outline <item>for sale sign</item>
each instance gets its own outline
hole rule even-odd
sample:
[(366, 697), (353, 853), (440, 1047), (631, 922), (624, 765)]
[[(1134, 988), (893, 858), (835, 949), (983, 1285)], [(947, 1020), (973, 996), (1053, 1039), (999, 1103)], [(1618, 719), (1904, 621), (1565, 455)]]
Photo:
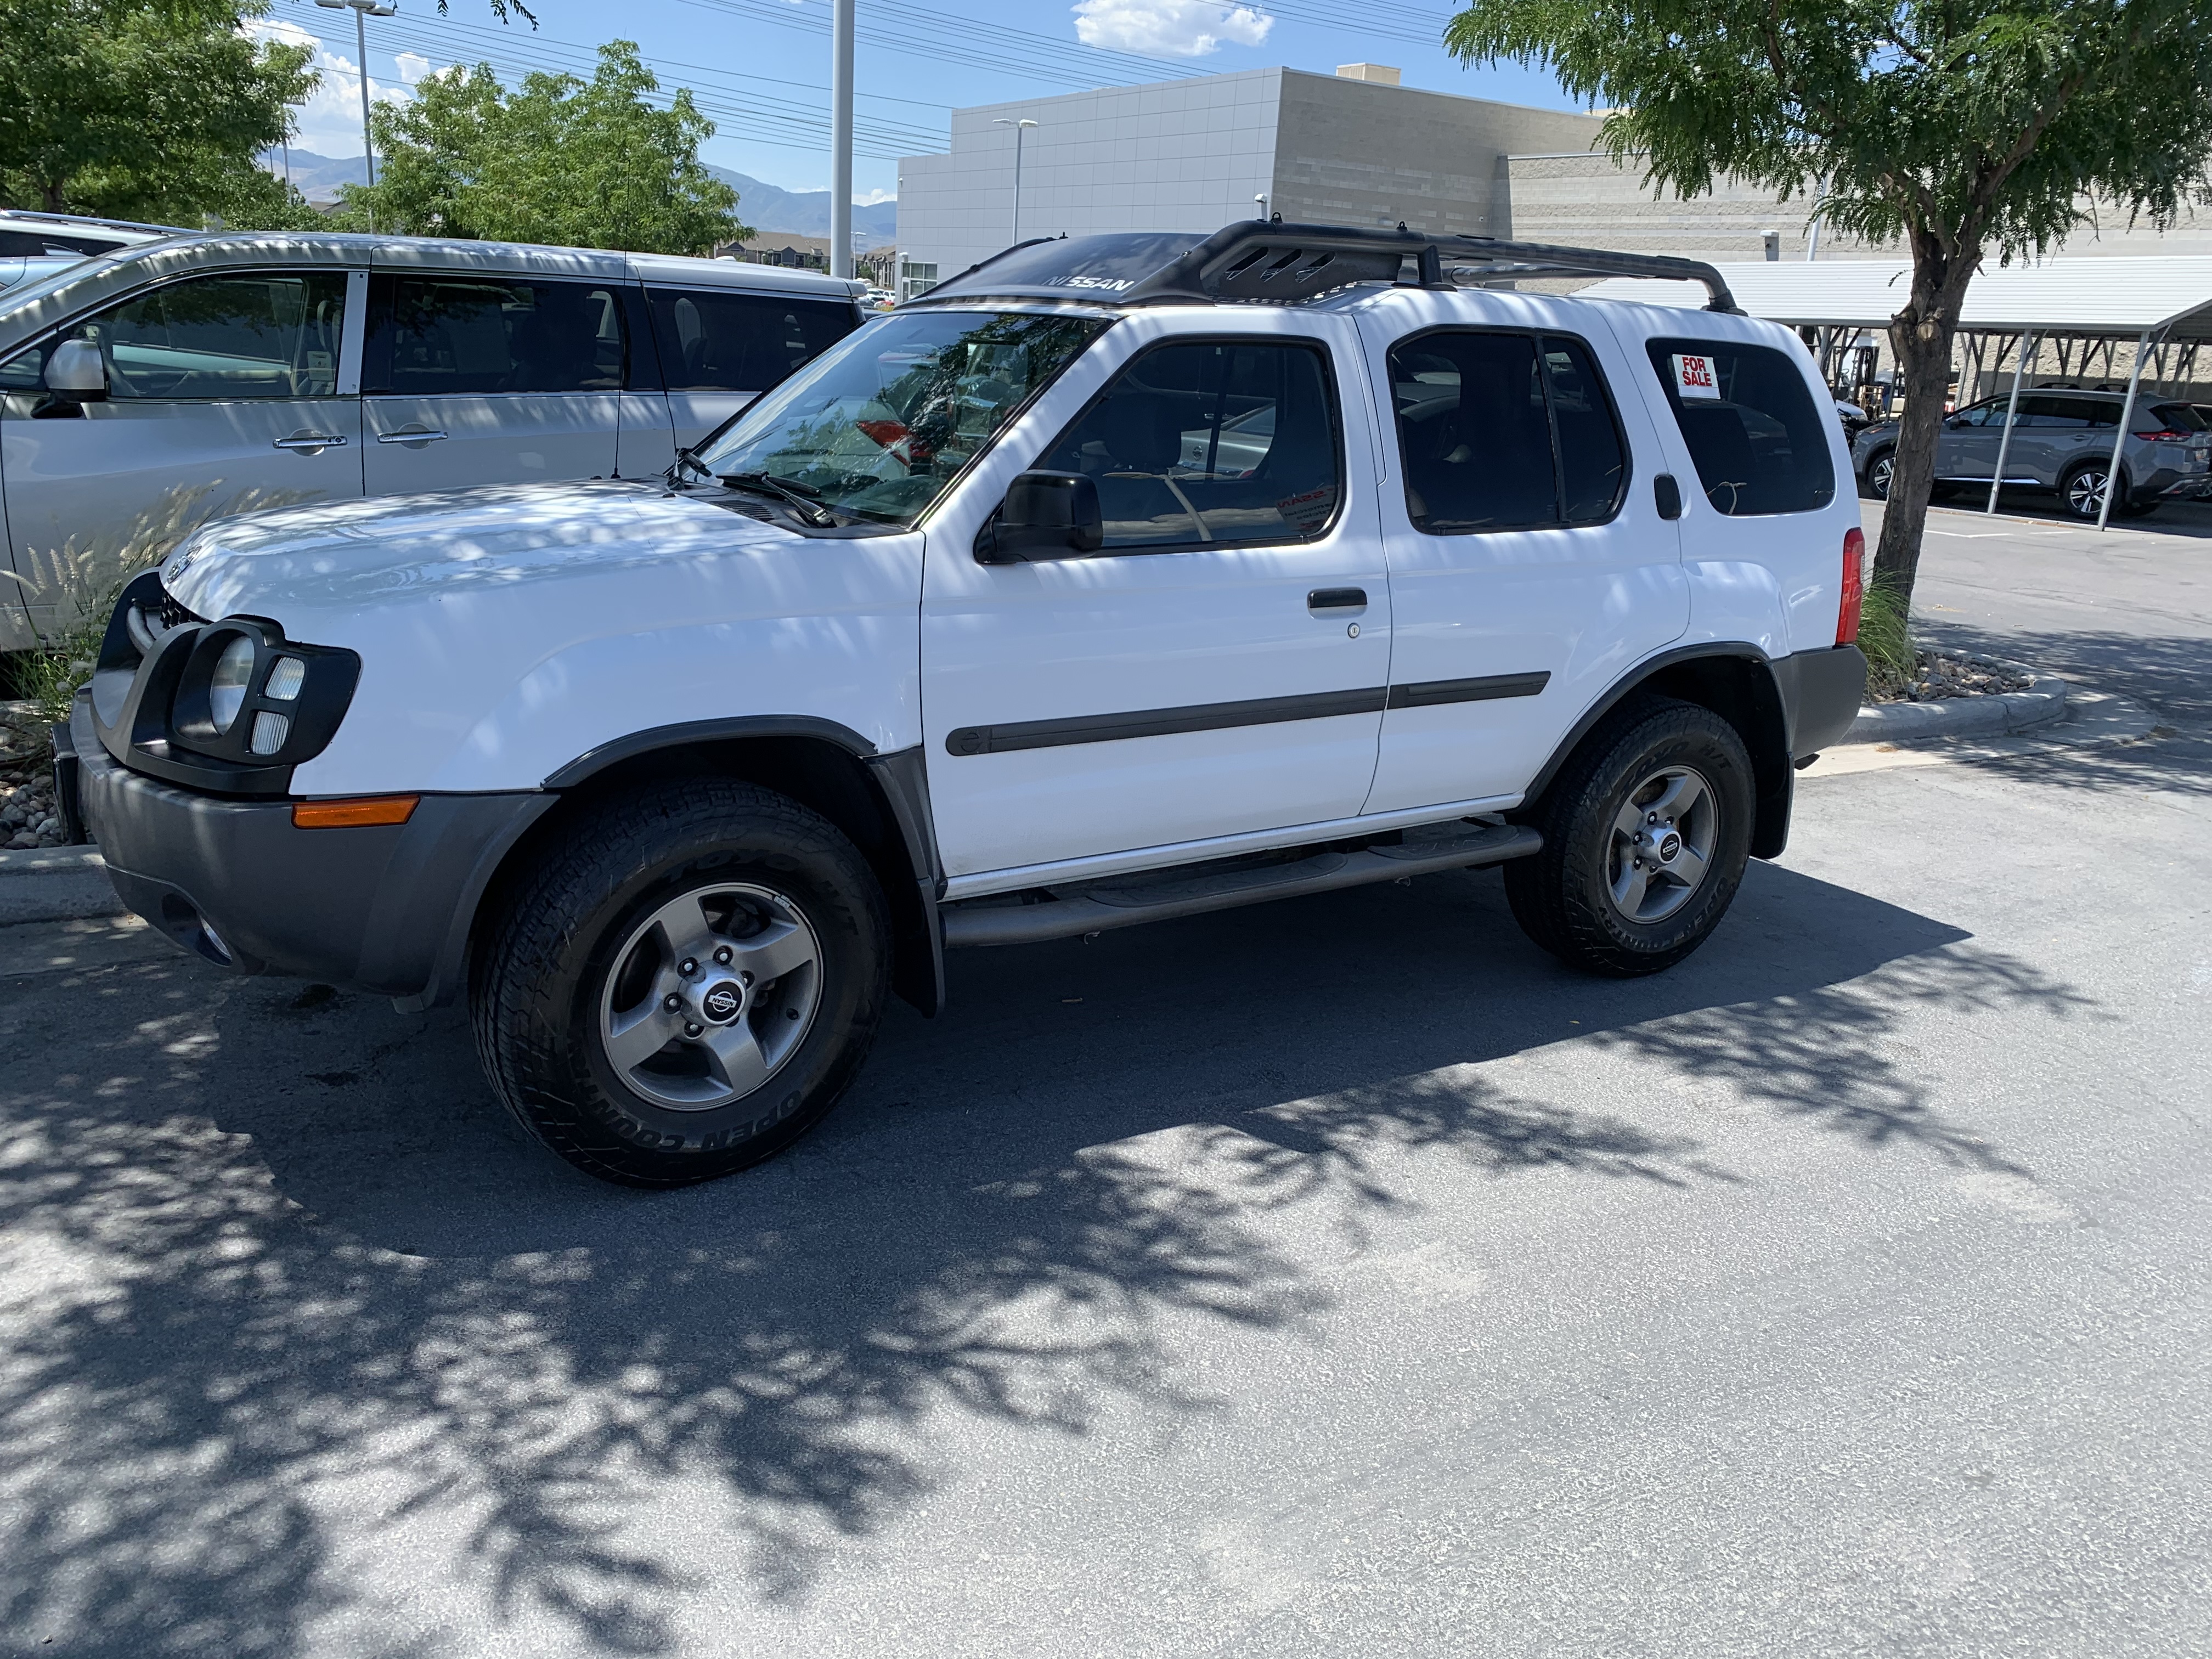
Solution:
[(1672, 356), (1676, 388), (1680, 396), (1685, 398), (1720, 399), (1721, 393), (1711, 359), (1704, 355), (1677, 354)]

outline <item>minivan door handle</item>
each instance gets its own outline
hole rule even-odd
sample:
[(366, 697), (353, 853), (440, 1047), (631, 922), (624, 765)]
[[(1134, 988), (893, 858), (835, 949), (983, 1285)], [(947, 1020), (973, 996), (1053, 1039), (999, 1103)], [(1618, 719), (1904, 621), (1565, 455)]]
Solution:
[(1308, 593), (1307, 605), (1310, 611), (1339, 611), (1366, 608), (1368, 599), (1364, 589), (1358, 587), (1339, 587), (1312, 590)]
[(343, 435), (303, 430), (290, 436), (273, 441), (272, 447), (280, 450), (301, 452), (314, 452), (329, 447), (344, 447), (348, 441)]
[(443, 431), (416, 426), (412, 426), (379, 434), (377, 440), (380, 444), (409, 444), (418, 445), (447, 439), (447, 434)]

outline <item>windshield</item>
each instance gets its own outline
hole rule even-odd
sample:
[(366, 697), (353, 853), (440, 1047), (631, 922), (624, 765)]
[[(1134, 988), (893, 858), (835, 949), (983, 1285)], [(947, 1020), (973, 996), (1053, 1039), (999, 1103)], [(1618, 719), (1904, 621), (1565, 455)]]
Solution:
[(1060, 315), (940, 312), (892, 314), (863, 326), (763, 397), (701, 451), (700, 460), (716, 476), (775, 492), (778, 485), (835, 513), (872, 522), (908, 527), (1018, 410), (1109, 325), (1106, 320)]

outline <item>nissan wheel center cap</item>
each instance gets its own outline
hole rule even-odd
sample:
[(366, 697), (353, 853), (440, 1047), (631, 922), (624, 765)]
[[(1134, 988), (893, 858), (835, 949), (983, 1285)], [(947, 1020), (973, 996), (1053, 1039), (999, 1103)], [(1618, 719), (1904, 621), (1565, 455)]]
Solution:
[(717, 1024), (725, 1024), (734, 1018), (742, 1010), (744, 1004), (743, 990), (736, 981), (724, 979), (709, 987), (701, 1000), (700, 1007), (708, 1019)]

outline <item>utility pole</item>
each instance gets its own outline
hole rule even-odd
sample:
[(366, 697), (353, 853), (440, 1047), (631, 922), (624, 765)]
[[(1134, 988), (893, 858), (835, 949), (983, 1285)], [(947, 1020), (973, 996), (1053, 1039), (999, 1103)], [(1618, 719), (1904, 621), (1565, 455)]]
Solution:
[(366, 46), (365, 20), (368, 15), (388, 17), (398, 14), (397, 0), (314, 0), (317, 5), (325, 9), (352, 9), (356, 20), (357, 52), (363, 135), (368, 185), (374, 187), (375, 179), (370, 119), (370, 94)]
[(1014, 129), (1016, 139), (1013, 175), (1013, 199), (1010, 234), (1010, 246), (1020, 242), (1020, 199), (1023, 143), (1025, 130), (1037, 127), (1040, 124), (1034, 119), (999, 118), (994, 120), (994, 125), (1008, 125)]
[(855, 0), (833, 0), (831, 88), (832, 104), (831, 275), (850, 278), (854, 274), (852, 222), (854, 24)]

